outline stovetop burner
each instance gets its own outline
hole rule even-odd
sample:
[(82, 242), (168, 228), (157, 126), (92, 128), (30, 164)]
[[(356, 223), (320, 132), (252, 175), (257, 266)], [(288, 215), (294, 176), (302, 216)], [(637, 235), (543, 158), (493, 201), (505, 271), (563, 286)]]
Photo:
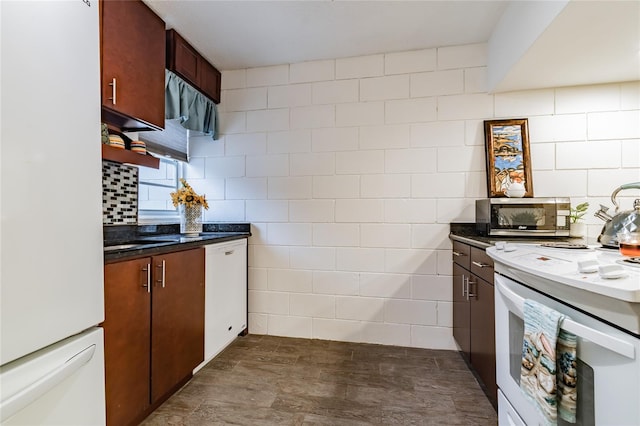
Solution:
[(590, 248), (587, 245), (583, 244), (567, 242), (546, 242), (541, 244), (542, 247), (550, 248), (573, 249), (586, 249)]
[(624, 265), (636, 267), (640, 267), (640, 257), (630, 257), (632, 258), (627, 258), (621, 259), (618, 263), (624, 264)]

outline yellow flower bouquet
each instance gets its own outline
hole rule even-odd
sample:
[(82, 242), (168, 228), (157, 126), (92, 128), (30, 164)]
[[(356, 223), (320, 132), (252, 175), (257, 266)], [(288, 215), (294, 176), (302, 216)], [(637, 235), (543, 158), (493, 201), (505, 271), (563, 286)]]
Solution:
[(207, 209), (209, 208), (205, 195), (198, 195), (193, 189), (186, 181), (184, 178), (179, 179), (183, 187), (174, 192), (170, 193), (172, 200), (174, 206), (177, 207), (182, 204), (188, 207), (192, 207), (201, 206)]

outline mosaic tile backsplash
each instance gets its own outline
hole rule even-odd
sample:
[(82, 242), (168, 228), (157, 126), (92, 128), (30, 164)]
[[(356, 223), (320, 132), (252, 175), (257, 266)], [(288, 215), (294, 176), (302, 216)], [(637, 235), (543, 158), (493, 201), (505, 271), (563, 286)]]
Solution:
[(103, 160), (102, 165), (103, 181), (102, 185), (103, 195), (103, 225), (128, 225), (137, 223), (138, 201), (138, 168), (135, 167)]

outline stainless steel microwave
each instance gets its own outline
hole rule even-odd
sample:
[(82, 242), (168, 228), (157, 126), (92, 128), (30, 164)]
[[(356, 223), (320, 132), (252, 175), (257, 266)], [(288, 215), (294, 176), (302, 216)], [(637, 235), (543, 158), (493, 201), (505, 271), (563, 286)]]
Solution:
[(519, 236), (556, 237), (569, 236), (570, 223), (569, 219), (570, 211), (570, 198), (566, 197), (548, 198), (493, 198), (476, 200), (476, 227), (478, 234), (486, 236)]

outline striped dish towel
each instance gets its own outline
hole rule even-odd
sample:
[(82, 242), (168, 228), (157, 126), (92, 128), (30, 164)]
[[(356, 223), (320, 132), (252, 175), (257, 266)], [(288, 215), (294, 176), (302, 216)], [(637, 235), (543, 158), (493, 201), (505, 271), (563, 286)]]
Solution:
[(522, 355), (520, 386), (524, 393), (540, 412), (547, 425), (557, 425), (558, 410), (562, 419), (575, 424), (576, 394), (576, 336), (560, 329), (560, 325), (565, 316), (557, 311), (531, 300), (525, 300), (524, 309), (524, 333)]
[(577, 393), (577, 336), (560, 328), (556, 346), (557, 354), (557, 386), (558, 408), (558, 414), (560, 418), (570, 423), (576, 423)]

